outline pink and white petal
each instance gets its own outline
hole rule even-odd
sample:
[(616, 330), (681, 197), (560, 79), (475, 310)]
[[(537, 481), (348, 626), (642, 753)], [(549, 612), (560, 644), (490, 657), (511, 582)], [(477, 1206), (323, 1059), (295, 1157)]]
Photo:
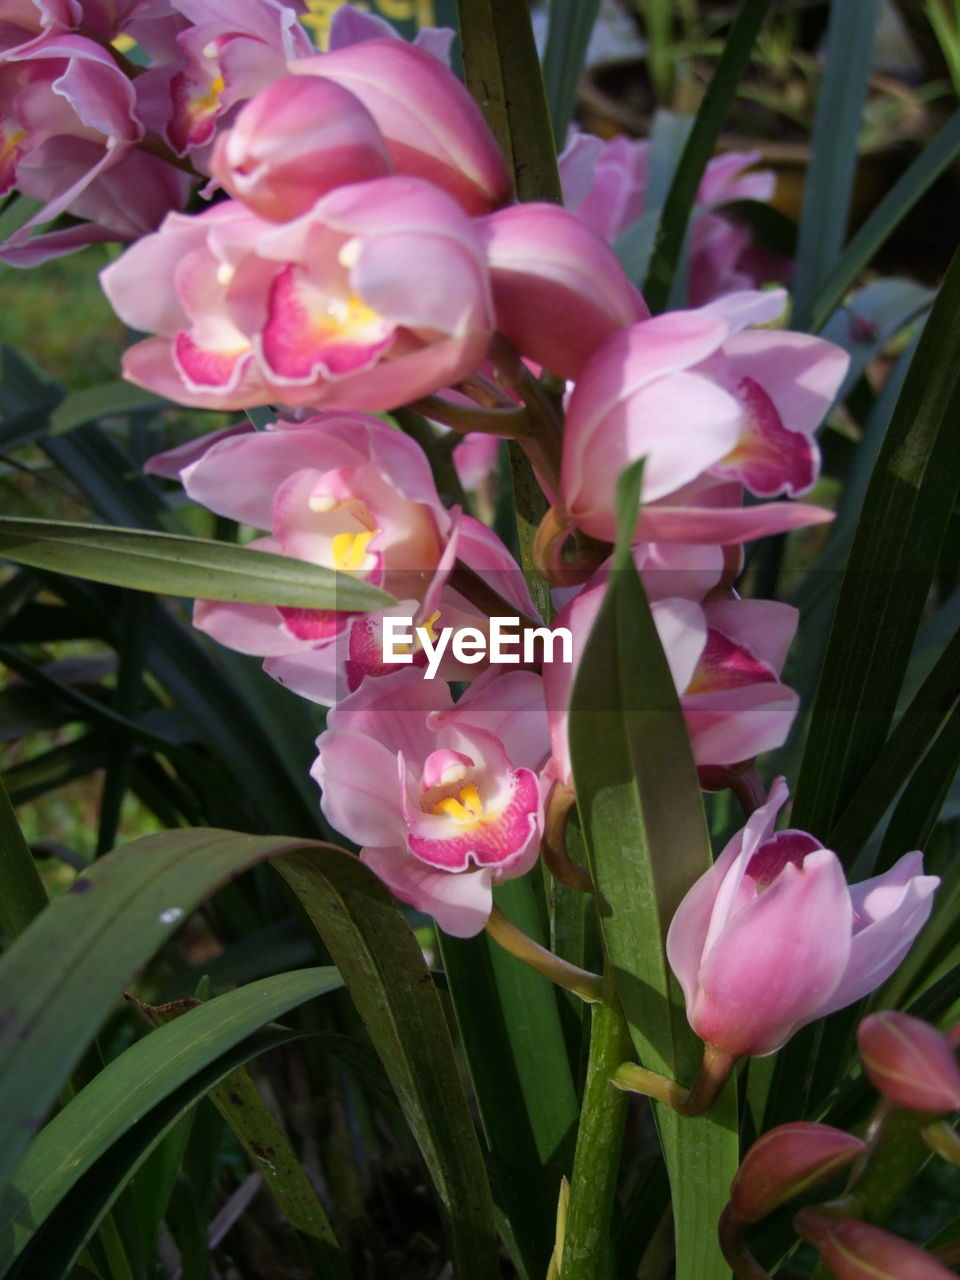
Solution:
[[(350, 273), (351, 287), (366, 304), (392, 325), (419, 331), (424, 330), (458, 337), (477, 330), (492, 331), (493, 315), (485, 269), (476, 244), (464, 237), (412, 230), (405, 232), (384, 232), (364, 242), (357, 262)], [(425, 260), (432, 264), (429, 272), (423, 270)]]
[(437, 745), (435, 734), (428, 728), (427, 717), (432, 711), (448, 709), (452, 704), (452, 698), (446, 685), (436, 681), (426, 681), (419, 670), (402, 665), (389, 679), (366, 680), (359, 689), (334, 707), (328, 716), (327, 723), (329, 728), (365, 735), (386, 745), (393, 755), (401, 754), (408, 761), (422, 761)]
[(357, 844), (389, 845), (404, 841), (405, 829), (401, 813), (397, 754), (387, 746), (362, 733), (329, 729), (318, 738), (318, 756), (310, 772), (322, 789), (321, 808), (326, 818), (337, 831)]
[(283, 626), (280, 612), (273, 606), (201, 600), (197, 600), (194, 607), (193, 626), (227, 647), (243, 653), (268, 657), (293, 653), (302, 648), (304, 643), (294, 638)]
[(682, 693), (688, 686), (701, 659), (708, 637), (706, 624), (702, 608), (693, 601), (677, 598), (658, 601), (651, 605), (651, 611), (678, 693)]
[(350, 692), (339, 678), (338, 661), (342, 644), (333, 644), (305, 647), (301, 645), (294, 651), (265, 658), (263, 670), (273, 679), (291, 692), (323, 706), (331, 706)]
[(472, 937), (483, 930), (493, 908), (491, 869), (480, 869), (468, 874), (458, 875), (436, 870), (411, 857), (405, 849), (394, 848), (364, 848), (359, 856), (400, 900), (433, 917), (444, 932), (456, 937)]
[(729, 374), (735, 384), (745, 377), (753, 379), (761, 386), (775, 406), (786, 430), (810, 436), (820, 425), (834, 400), (848, 369), (850, 358), (847, 352), (833, 343), (809, 335), (788, 331), (755, 331), (735, 334), (724, 345)]
[(758, 846), (772, 831), (779, 811), (788, 794), (785, 780), (779, 777), (772, 785), (767, 799), (728, 843), (716, 861), (694, 884), (681, 901), (669, 928), (666, 943), (668, 961), (684, 991), (688, 1012), (692, 1007), (696, 994), (701, 963), (708, 941), (724, 927), (746, 866)]
[(321, 289), (315, 288), (302, 268), (290, 262), (277, 273), (270, 290), (267, 319), (260, 336), (260, 347), (268, 376), (281, 383), (308, 385), (320, 378), (335, 378), (371, 368), (393, 340), (393, 327), (390, 322), (362, 307), (354, 308), (350, 302), (332, 298)]
[(237, 436), (244, 436), (253, 434), (255, 430), (251, 422), (237, 422), (233, 425), (186, 442), (173, 448), (152, 456), (143, 464), (143, 469), (146, 474), (158, 475), (171, 480), (180, 480), (185, 469), (200, 460), (208, 450), (221, 441)]
[(463, 562), (480, 575), (508, 602), (522, 614), (536, 618), (538, 614), (521, 569), (503, 542), (489, 527), (472, 517), (464, 515), (460, 521), (458, 556)]
[(471, 866), (509, 868), (528, 851), (530, 842), (538, 839), (542, 810), (539, 784), (536, 775), (528, 769), (519, 769), (512, 773), (505, 788), (505, 806), (492, 817), (480, 819), (465, 831), (457, 831), (455, 822), (444, 815), (423, 814), (407, 837), (408, 846), (416, 857), (430, 865), (451, 872), (465, 872)]
[[(835, 513), (820, 507), (796, 502), (763, 503), (749, 508), (739, 507), (723, 508), (674, 505), (670, 498), (656, 506), (644, 506), (639, 519), (636, 537), (651, 541), (673, 541), (689, 543), (713, 542), (722, 545), (745, 542), (798, 528), (832, 522)], [(610, 520), (609, 526), (591, 518), (590, 522), (583, 521), (583, 528), (590, 533), (603, 528), (606, 532), (597, 532), (595, 536), (611, 538), (616, 535)]]
[[(763, 291), (747, 290), (726, 294), (701, 307), (699, 313), (726, 321), (731, 337), (748, 326), (768, 324), (776, 320), (783, 312), (787, 302), (787, 293), (783, 288)], [(723, 347), (726, 353), (727, 347), (726, 340)]]
[(492, 667), (482, 674), (463, 695), (451, 711), (433, 714), (430, 722), (436, 726), (455, 725), (469, 732), (472, 727), (477, 727), (501, 742), (507, 758), (513, 765), (535, 770), (541, 767), (549, 751), (549, 730), (542, 677), (528, 671), (509, 671), (505, 674)]
[(886, 873), (851, 887), (850, 891), (855, 920), (849, 961), (838, 988), (823, 1013), (828, 1013), (860, 999), (882, 983), (893, 973), (909, 950), (932, 910), (934, 892), (940, 884), (939, 877), (922, 875), (922, 854), (914, 852), (904, 856)]
[(704, 954), (695, 1002), (690, 1014), (691, 1024), (701, 1038), (727, 1053), (760, 1056), (776, 1050), (797, 1027), (819, 1015), (840, 982), (850, 954), (850, 900), (840, 861), (827, 849), (808, 854), (801, 868), (789, 863), (769, 887), (734, 914)]
[(757, 496), (772, 497), (782, 494), (796, 496), (809, 490), (816, 481), (820, 466), (820, 449), (812, 437), (785, 428), (774, 403), (761, 385), (753, 377), (743, 376), (736, 385), (736, 394), (744, 409), (743, 430), (734, 448), (710, 468), (714, 474), (737, 480)]
[(684, 695), (681, 702), (691, 741), (695, 761), (698, 766), (730, 766), (781, 746), (787, 737), (799, 707), (799, 696), (785, 685), (774, 683), (734, 691), (725, 695)]
[(189, 388), (174, 362), (171, 341), (165, 338), (149, 338), (132, 346), (124, 353), (122, 365), (125, 379), (185, 406), (229, 411), (267, 403), (276, 398), (265, 386), (252, 362), (245, 364), (244, 374), (236, 388), (228, 392), (213, 388), (197, 390)]
[(746, 645), (753, 655), (776, 672), (781, 671), (798, 626), (799, 614), (796, 608), (777, 601), (742, 599), (709, 601), (703, 606), (709, 627), (715, 628), (737, 643)]

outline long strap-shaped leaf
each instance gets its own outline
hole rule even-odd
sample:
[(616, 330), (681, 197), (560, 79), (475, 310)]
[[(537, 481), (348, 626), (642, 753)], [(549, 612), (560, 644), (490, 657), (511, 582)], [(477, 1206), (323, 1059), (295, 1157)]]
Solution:
[(864, 268), (895, 228), (899, 226), (922, 195), (960, 153), (960, 110), (950, 118), (930, 144), (925, 147), (886, 194), (857, 232), (841, 256), (830, 263), (830, 270), (810, 308), (810, 326), (813, 333), (821, 330)]
[(548, 32), (543, 62), (543, 75), (555, 142), (558, 149), (562, 149), (575, 106), (577, 90), (583, 69), (589, 43), (600, 7), (600, 0), (550, 0)]
[[(581, 661), (571, 700), (570, 742), (577, 795), (610, 965), (635, 1046), (644, 1066), (691, 1084), (702, 1048), (687, 1025), (682, 997), (666, 963), (665, 934), (681, 898), (712, 861), (697, 778), (678, 696), (630, 550), (639, 496), (640, 465), (625, 472), (619, 490), (619, 540), (605, 597)], [(683, 1120), (668, 1108), (658, 1107), (658, 1121), (673, 1192), (679, 1280), (717, 1280), (728, 1275), (716, 1243), (716, 1222), (738, 1161), (735, 1099), (730, 1089), (708, 1119)]]
[(197, 1072), (126, 1131), (83, 1175), (59, 1203), (8, 1271), (9, 1280), (64, 1280), (75, 1275), (72, 1265), (132, 1176), (187, 1110), (243, 1063), (301, 1038), (303, 1033), (274, 1025), (253, 1034)]
[(478, 1139), (460, 1081), (458, 1064), (445, 1014), (420, 948), (386, 890), (360, 862), (347, 856), (338, 857), (334, 875), (326, 857), (321, 859), (306, 852), (294, 852), (276, 860), (275, 865), (296, 894), (330, 952), (367, 1027), (434, 1182), (446, 1220), (454, 1274), (458, 1280), (487, 1280), (498, 1273), (492, 1198)]
[[(0, 1276), (23, 1249), (58, 1203), (105, 1152), (156, 1105), (251, 1034), (303, 1002), (343, 985), (337, 970), (328, 967), (299, 970), (256, 981), (203, 1004), (143, 1037), (110, 1063), (50, 1121), (30, 1145), (11, 1183), (0, 1196)], [(328, 1227), (325, 1239), (334, 1241)]]
[(651, 261), (643, 287), (644, 296), (651, 310), (656, 314), (668, 306), (681, 258), (687, 227), (702, 175), (713, 153), (724, 122), (746, 68), (757, 35), (772, 0), (742, 0), (712, 79), (697, 114), (661, 212)]
[(877, 757), (889, 729), (906, 667), (933, 578), (946, 528), (960, 488), (960, 326), (955, 322), (960, 306), (960, 252), (955, 256), (926, 325), (885, 436), (860, 515), (837, 604), (810, 726), (792, 821), (804, 830), (827, 833)]
[(362, 611), (385, 607), (392, 598), (373, 585), (309, 562), (231, 544), (152, 531), (24, 518), (0, 517), (0, 557), (38, 568), (76, 575), (103, 583), (182, 596), (191, 596), (224, 601), (270, 604), (278, 606)]
[(203, 900), (228, 880), (253, 865), (304, 843), (282, 837), (262, 838), (217, 829), (170, 832), (134, 841), (100, 860), (51, 903), (0, 959), (0, 1187), (4, 1186), (26, 1146), (111, 1007), (144, 962)]
[(797, 329), (808, 328), (814, 298), (830, 279), (844, 242), (858, 157), (858, 144), (881, 0), (859, 0), (851, 5), (840, 2), (830, 6), (823, 79), (820, 87), (811, 145), (811, 160), (806, 181), (798, 235), (792, 322)]

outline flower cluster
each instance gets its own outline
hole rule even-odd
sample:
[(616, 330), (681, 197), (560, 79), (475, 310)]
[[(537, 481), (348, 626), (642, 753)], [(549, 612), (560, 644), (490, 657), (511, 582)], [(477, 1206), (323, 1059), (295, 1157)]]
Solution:
[[(781, 328), (786, 292), (757, 288), (778, 265), (753, 253), (748, 233), (710, 210), (732, 198), (770, 196), (769, 175), (743, 173), (752, 156), (716, 160), (705, 175), (691, 247), (689, 308), (652, 316), (609, 243), (643, 212), (646, 151), (576, 137), (561, 163), (568, 206), (513, 202), (508, 170), (477, 106), (443, 60), (442, 34), (410, 46), (346, 7), (338, 12), (329, 51), (315, 53), (293, 11), (272, 0), (239, 0), (227, 31), (212, 0), (176, 0), (162, 21), (128, 6), (59, 24), (38, 1), (36, 22), (3, 56), (8, 177), (46, 202), (43, 218), (65, 210), (89, 221), (28, 243), (28, 227), (5, 249), (9, 261), (113, 234), (136, 241), (101, 277), (117, 315), (144, 336), (125, 356), (125, 377), (182, 404), (229, 411), (271, 405), (273, 420), (264, 431), (241, 424), (157, 457), (149, 465), (214, 512), (260, 531), (256, 546), (362, 578), (386, 590), (396, 603), (370, 614), (198, 601), (195, 624), (225, 645), (263, 657), (267, 671), (295, 693), (331, 708), (315, 768), (325, 816), (399, 898), (431, 914), (449, 934), (472, 936), (489, 920), (494, 886), (529, 870), (538, 854), (552, 788), (573, 788), (566, 723), (573, 677), (606, 586), (618, 475), (631, 461), (646, 460), (632, 550), (672, 672), (704, 787), (723, 787), (756, 756), (785, 742), (799, 701), (781, 675), (798, 618), (785, 603), (740, 598), (734, 587), (747, 541), (831, 518), (821, 507), (796, 501), (818, 481), (817, 432), (847, 371), (847, 356), (830, 342)], [(804, 1022), (860, 997), (893, 970), (928, 914), (934, 883), (912, 853), (885, 876), (848, 890), (836, 857), (806, 833), (773, 831), (787, 788), (781, 781), (679, 909), (668, 946), (696, 1031), (729, 1055), (770, 1053)], [(512, 553), (490, 528), (437, 487), (437, 459), (381, 414), (403, 409), (439, 442), (430, 422), (513, 441), (527, 453), (550, 509), (537, 537), (536, 558), (573, 643), (569, 660), (500, 662), (483, 648), (494, 616), (512, 613), (527, 632), (543, 624)], [(169, 193), (124, 230), (101, 211), (108, 192), (145, 164), (163, 171)], [(137, 76), (105, 49), (119, 35), (133, 38), (151, 59)], [(399, 658), (385, 652), (388, 619), (409, 619), (411, 643)], [(203, 212), (182, 212), (187, 169), (205, 178)], [(85, 164), (58, 168), (64, 138)], [(473, 647), (438, 645), (438, 635), (469, 634)], [(571, 536), (591, 554), (569, 556)]]

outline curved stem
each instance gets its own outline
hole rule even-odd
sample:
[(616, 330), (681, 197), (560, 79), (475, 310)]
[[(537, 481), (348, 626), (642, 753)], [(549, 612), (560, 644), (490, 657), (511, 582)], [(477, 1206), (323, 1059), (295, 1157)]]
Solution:
[(532, 425), (531, 418), (526, 408), (517, 405), (507, 408), (486, 408), (478, 406), (458, 404), (435, 395), (428, 395), (410, 403), (405, 407), (464, 434), (469, 433), (491, 434), (502, 438), (515, 439), (523, 438), (530, 432)]
[(737, 1058), (705, 1044), (703, 1058), (693, 1086), (688, 1090), (675, 1081), (630, 1062), (625, 1062), (618, 1067), (611, 1081), (616, 1087), (650, 1096), (670, 1106), (684, 1117), (696, 1117), (704, 1114), (716, 1103), (736, 1064)]
[(545, 825), (541, 851), (545, 863), (554, 879), (581, 892), (591, 893), (595, 890), (589, 873), (569, 856), (566, 845), (565, 831), (568, 818), (575, 803), (575, 794), (572, 788), (558, 781), (553, 786), (546, 804)]
[(721, 1215), (718, 1227), (719, 1241), (723, 1255), (738, 1280), (770, 1280), (769, 1274), (757, 1261), (747, 1247), (742, 1237), (743, 1220), (733, 1210), (729, 1203)]
[(561, 959), (526, 935), (494, 906), (486, 926), (487, 933), (505, 950), (556, 984), (572, 992), (588, 1003), (596, 1003), (602, 1000), (602, 981), (600, 976), (573, 965)]

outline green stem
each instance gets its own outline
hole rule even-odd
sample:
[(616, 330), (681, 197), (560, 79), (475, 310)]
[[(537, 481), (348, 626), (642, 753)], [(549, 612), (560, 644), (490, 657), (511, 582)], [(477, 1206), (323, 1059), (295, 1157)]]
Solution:
[(428, 395), (405, 406), (433, 421), (438, 422), (464, 434), (471, 433), (491, 434), (502, 438), (513, 439), (526, 436), (533, 428), (533, 418), (525, 407), (491, 408), (455, 403), (438, 396)]
[(602, 979), (597, 975), (568, 963), (537, 943), (513, 924), (495, 905), (486, 926), (487, 933), (505, 950), (556, 984), (572, 992), (588, 1003), (598, 1003), (603, 997)]
[(922, 1131), (923, 1140), (929, 1148), (951, 1164), (960, 1167), (960, 1135), (944, 1120), (939, 1120), (925, 1127)]
[(716, 1049), (710, 1045), (705, 1045), (701, 1065), (692, 1087), (688, 1090), (676, 1081), (631, 1062), (624, 1062), (618, 1066), (611, 1080), (617, 1088), (646, 1095), (666, 1104), (685, 1117), (694, 1117), (706, 1114), (719, 1098), (737, 1062), (736, 1057)]
[(611, 991), (611, 1003), (596, 1004), (591, 1011), (591, 1033), (586, 1085), (579, 1124), (560, 1269), (561, 1280), (604, 1280), (614, 1274), (610, 1240), (610, 1225), (614, 1206), (621, 1149), (628, 1100), (621, 1091), (609, 1087), (610, 1076), (632, 1047), (625, 1019)]
[(923, 1140), (917, 1115), (881, 1104), (878, 1121), (868, 1130), (871, 1149), (856, 1166), (847, 1191), (859, 1204), (861, 1217), (872, 1224), (882, 1224), (897, 1205), (902, 1193), (929, 1157), (930, 1150)]

